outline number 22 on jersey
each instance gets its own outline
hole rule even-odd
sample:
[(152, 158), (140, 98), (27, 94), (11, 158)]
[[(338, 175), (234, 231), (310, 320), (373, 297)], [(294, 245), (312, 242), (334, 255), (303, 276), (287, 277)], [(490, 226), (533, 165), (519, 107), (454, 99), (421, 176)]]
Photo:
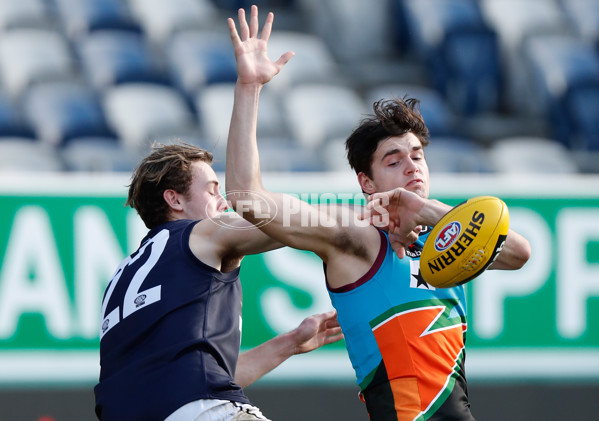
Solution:
[[(109, 283), (102, 305), (101, 313), (102, 319), (100, 327), (100, 340), (111, 329), (117, 325), (121, 320), (120, 313), (121, 307), (117, 306), (107, 315), (106, 313), (108, 304), (118, 282), (126, 268), (144, 256), (148, 259), (140, 266), (132, 277), (125, 293), (122, 305), (122, 317), (124, 319), (142, 308), (159, 301), (161, 298), (161, 286), (158, 285), (146, 290), (141, 290), (142, 285), (148, 274), (158, 261), (166, 246), (169, 236), (169, 231), (165, 229), (161, 231), (147, 241), (138, 251), (138, 252), (122, 261)], [(150, 245), (152, 245), (148, 256), (146, 252)]]

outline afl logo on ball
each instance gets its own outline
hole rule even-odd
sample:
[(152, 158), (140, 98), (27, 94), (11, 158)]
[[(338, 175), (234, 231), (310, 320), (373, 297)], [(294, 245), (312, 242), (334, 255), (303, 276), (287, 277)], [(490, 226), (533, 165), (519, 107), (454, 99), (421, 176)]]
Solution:
[(451, 246), (456, 240), (459, 236), (461, 231), (461, 225), (458, 221), (453, 221), (448, 224), (440, 231), (435, 240), (434, 244), (435, 248), (438, 252), (442, 252)]

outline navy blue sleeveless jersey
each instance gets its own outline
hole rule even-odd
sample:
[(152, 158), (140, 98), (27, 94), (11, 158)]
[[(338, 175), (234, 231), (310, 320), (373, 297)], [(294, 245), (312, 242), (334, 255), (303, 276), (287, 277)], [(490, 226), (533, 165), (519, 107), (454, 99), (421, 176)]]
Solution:
[(192, 401), (205, 398), (219, 399), (250, 403), (234, 379), (240, 344), (240, 326), (242, 295), (238, 269), (228, 273), (223, 273), (205, 264), (195, 257), (189, 247), (189, 239), (192, 228), (198, 221), (180, 220), (161, 225), (151, 230), (142, 242), (140, 248), (120, 264), (106, 290), (102, 304), (100, 338), (100, 357), (101, 369), (99, 383), (95, 388), (96, 414), (102, 421), (161, 421), (180, 407)]

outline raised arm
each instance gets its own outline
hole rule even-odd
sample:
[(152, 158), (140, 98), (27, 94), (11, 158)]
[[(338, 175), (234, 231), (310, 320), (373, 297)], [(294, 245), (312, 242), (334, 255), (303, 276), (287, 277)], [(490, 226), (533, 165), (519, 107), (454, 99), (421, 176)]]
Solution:
[[(262, 183), (256, 135), (259, 94), (264, 85), (278, 73), (294, 54), (288, 51), (274, 62), (269, 59), (267, 53), (267, 46), (272, 27), (274, 17), (272, 13), (268, 14), (261, 34), (259, 34), (258, 13), (257, 7), (252, 6), (250, 19), (248, 24), (243, 8), (239, 10), (239, 33), (232, 18), (228, 20), (238, 68), (238, 79), (235, 87), (234, 102), (227, 147), (226, 180), (227, 199), (241, 216), (256, 225), (271, 237), (291, 247), (313, 251), (325, 261), (339, 250), (352, 250), (352, 242), (371, 241), (378, 246), (379, 238), (377, 232), (364, 225), (356, 226), (359, 222), (346, 208), (346, 219), (351, 219), (344, 228), (337, 223), (339, 216), (317, 208), (291, 196), (273, 193), (264, 189)], [(371, 232), (361, 236), (352, 234), (361, 229)]]
[(243, 353), (239, 356), (235, 378), (236, 383), (243, 387), (248, 386), (292, 356), (314, 350), (323, 346), (343, 339), (343, 335), (336, 318), (336, 311), (329, 312), (311, 316), (303, 320), (301, 324), (294, 330), (280, 335), (254, 348)]

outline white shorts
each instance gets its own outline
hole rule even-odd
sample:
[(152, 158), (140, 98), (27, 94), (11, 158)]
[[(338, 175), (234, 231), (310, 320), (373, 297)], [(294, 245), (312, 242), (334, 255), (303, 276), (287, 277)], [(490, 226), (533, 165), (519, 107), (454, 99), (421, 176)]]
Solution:
[(211, 399), (203, 399), (188, 403), (177, 410), (167, 417), (164, 421), (254, 421), (258, 420), (263, 421), (270, 421), (261, 413), (259, 409), (251, 405), (223, 400)]

